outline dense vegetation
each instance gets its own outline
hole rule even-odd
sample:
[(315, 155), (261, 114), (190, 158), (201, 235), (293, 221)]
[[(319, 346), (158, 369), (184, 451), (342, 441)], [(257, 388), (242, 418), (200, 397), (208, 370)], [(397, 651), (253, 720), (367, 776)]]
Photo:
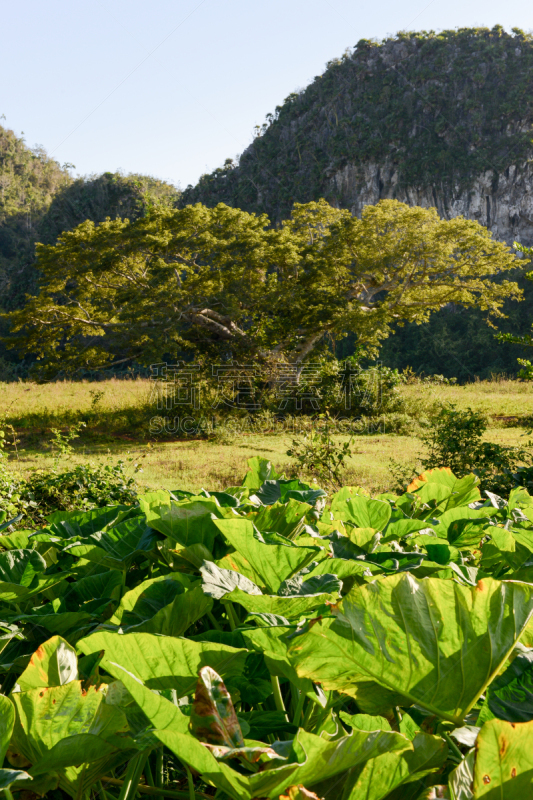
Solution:
[(476, 222), (462, 218), (440, 220), (435, 209), (412, 208), (395, 200), (385, 200), (364, 209), (360, 219), (323, 201), (297, 205), (282, 227), (272, 228), (266, 215), (257, 216), (219, 204), (212, 210), (198, 204), (177, 210), (159, 207), (135, 221), (109, 220), (96, 226), (89, 221), (62, 235), (55, 246), (38, 245), (38, 265), (42, 275), (39, 294), (8, 317), (14, 333), (10, 345), (36, 356), (46, 374), (98, 368), (135, 361), (145, 365), (168, 359), (175, 363), (182, 353), (266, 367), (274, 374), (293, 365), (298, 379), (306, 362), (354, 331), (357, 347), (373, 354), (395, 324), (408, 321), (425, 322), (433, 311), (449, 304), (478, 308), (498, 317), (505, 298), (521, 296), (516, 284), (502, 278), (518, 264), (512, 251)]
[[(35, 265), (35, 246), (38, 241), (52, 245), (60, 234), (89, 219), (99, 223), (108, 217), (136, 219), (144, 214), (151, 204), (169, 204), (176, 201), (177, 194), (175, 188), (161, 181), (145, 176), (107, 173), (85, 178), (72, 178), (68, 170), (71, 165), (60, 166), (56, 161), (48, 156), (42, 147), (30, 148), (10, 130), (0, 126), (0, 266), (1, 310), (11, 310), (24, 304), (27, 293), (34, 294), (38, 286), (38, 275)], [(12, 356), (0, 346), (0, 372), (9, 378), (16, 370)], [(2, 322), (2, 333), (7, 330)]]
[(55, 195), (72, 182), (68, 171), (47, 156), (42, 148), (29, 149), (21, 138), (16, 137), (14, 133), (0, 126), (0, 184), (1, 190), (0, 213), (0, 276), (2, 291), (2, 307), (11, 307), (24, 298), (24, 292), (34, 281), (29, 269), (34, 259), (34, 247), (39, 235), (39, 226)]
[(329, 496), (320, 488), (277, 475), (268, 461), (254, 457), (242, 484), (217, 493), (153, 492), (139, 496), (137, 504), (49, 514), (45, 528), (10, 530), (6, 520), (0, 541), (0, 597), (3, 631), (0, 659), (2, 728), (0, 784), (10, 799), (22, 792), (84, 800), (96, 792), (108, 800), (132, 800), (137, 792), (172, 798), (216, 798), (290, 800), (405, 800), (425, 797), (430, 786), (448, 786), (452, 798), (527, 797), (530, 788), (533, 706), (531, 657), (533, 598), (533, 499), (524, 488), (513, 488), (507, 500), (492, 494), (481, 496), (475, 475), (458, 479), (447, 469), (422, 474), (399, 497), (389, 493), (372, 498), (356, 487), (346, 487)]
[[(458, 31), (405, 33), (379, 43), (364, 40), (334, 62), (302, 92), (292, 94), (267, 121), (238, 164), (228, 163), (180, 196), (172, 186), (145, 176), (110, 174), (74, 179), (39, 147), (31, 149), (11, 131), (0, 127), (0, 262), (1, 308), (9, 311), (22, 307), (26, 294), (39, 291), (34, 249), (37, 241), (52, 246), (60, 235), (87, 220), (98, 223), (106, 218), (140, 220), (155, 205), (166, 207), (200, 201), (211, 207), (221, 200), (249, 212), (267, 212), (275, 225), (288, 218), (295, 204), (324, 198), (341, 207), (347, 202), (330, 177), (348, 163), (362, 168), (367, 163), (389, 163), (396, 171), (397, 186), (431, 187), (435, 197), (446, 197), (451, 187), (469, 186), (474, 177), (489, 170), (495, 177), (511, 163), (528, 161), (531, 143), (531, 66), (533, 54), (532, 38), (517, 29), (509, 35), (498, 26), (493, 29), (462, 29)], [(516, 372), (516, 357), (526, 357), (504, 342), (494, 347), (493, 330), (487, 326), (483, 310), (449, 305), (422, 324), (392, 325), (396, 335), (385, 342), (380, 358), (389, 366), (458, 377), (463, 381), (497, 372)], [(511, 316), (499, 325), (504, 333), (526, 334), (533, 309), (533, 293), (518, 268), (515, 276), (526, 295), (524, 304), (506, 302), (503, 309)], [(30, 354), (22, 364), (1, 345), (0, 350), (0, 378), (26, 374)], [(354, 335), (337, 343), (337, 356), (351, 355), (358, 346)], [(0, 334), (8, 331), (2, 320)]]
[[(350, 204), (331, 177), (348, 163), (359, 169), (371, 162), (397, 171), (397, 187), (430, 188), (445, 206), (447, 198), (460, 186), (471, 186), (473, 178), (488, 171), (496, 181), (499, 172), (531, 158), (533, 40), (518, 29), (509, 35), (499, 27), (492, 29), (462, 29), (458, 31), (403, 33), (382, 42), (364, 41), (335, 61), (304, 90), (290, 95), (267, 119), (252, 145), (243, 153), (238, 164), (229, 161), (183, 193), (182, 203), (200, 201), (210, 206), (222, 201), (250, 211), (266, 212), (276, 221), (288, 217), (294, 202), (306, 202), (323, 197), (340, 207)], [(491, 372), (516, 372), (516, 352), (507, 344), (494, 345), (493, 332), (477, 310), (440, 311), (421, 327), (407, 324), (385, 343), (381, 356), (385, 364), (402, 369), (407, 366), (431, 374), (437, 372), (469, 381), (475, 376), (490, 377)], [(526, 300), (521, 306), (506, 304), (510, 319), (501, 326), (502, 331), (526, 333), (533, 310), (533, 291), (525, 284)], [(351, 354), (350, 343), (340, 353)]]

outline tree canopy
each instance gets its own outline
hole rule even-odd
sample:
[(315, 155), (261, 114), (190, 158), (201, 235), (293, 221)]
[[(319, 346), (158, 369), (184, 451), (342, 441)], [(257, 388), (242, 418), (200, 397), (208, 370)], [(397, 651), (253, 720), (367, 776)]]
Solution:
[(178, 209), (154, 207), (147, 216), (132, 221), (108, 219), (99, 224), (87, 221), (60, 237), (55, 245), (38, 245), (38, 265), (41, 275), (39, 294), (29, 298), (24, 308), (7, 314), (12, 329), (10, 345), (35, 354), (51, 372), (99, 368), (132, 361), (147, 364), (182, 352), (240, 360), (284, 360), (299, 365), (329, 343), (355, 332), (358, 344), (374, 349), (397, 322), (425, 322), (432, 312), (450, 303), (481, 308), (497, 317), (505, 299), (521, 296), (516, 283), (494, 278), (517, 266), (515, 253), (476, 222), (460, 218), (441, 220), (436, 210), (411, 207), (391, 199), (365, 208), (360, 219), (323, 201), (295, 205), (291, 218), (275, 229), (266, 215), (251, 214), (221, 204), (211, 209), (199, 204)]

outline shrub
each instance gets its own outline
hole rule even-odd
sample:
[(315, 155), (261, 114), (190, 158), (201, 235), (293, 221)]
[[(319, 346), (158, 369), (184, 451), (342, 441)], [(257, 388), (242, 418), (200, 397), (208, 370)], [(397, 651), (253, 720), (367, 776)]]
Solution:
[(346, 461), (352, 454), (351, 448), (352, 438), (342, 443), (335, 443), (327, 426), (320, 429), (314, 428), (300, 436), (293, 438), (291, 445), (286, 454), (293, 459), (291, 467), (294, 474), (308, 474), (318, 481), (329, 487), (333, 486), (337, 488), (342, 485), (342, 478)]
[(488, 426), (487, 418), (480, 412), (469, 409), (461, 411), (451, 404), (442, 408), (434, 419), (431, 429), (421, 437), (428, 450), (427, 456), (420, 461), (426, 470), (441, 466), (449, 467), (459, 478), (473, 471), (479, 476), (482, 488), (505, 493), (515, 485), (529, 485), (533, 476), (533, 456), (530, 442), (523, 448), (506, 446), (482, 440)]
[[(54, 428), (52, 444), (57, 453), (52, 470), (36, 470), (28, 478), (24, 478), (8, 467), (5, 449), (6, 431), (0, 429), (0, 516), (12, 518), (22, 514), (33, 522), (41, 524), (46, 515), (54, 511), (86, 510), (117, 504), (135, 504), (137, 494), (137, 484), (132, 474), (128, 475), (126, 461), (120, 460), (115, 464), (96, 465), (88, 463), (62, 470), (58, 468), (60, 458), (69, 458), (72, 454), (71, 442), (77, 435), (81, 425), (71, 427), (65, 435)], [(11, 426), (4, 426), (9, 432), (13, 432), (13, 443), (16, 447), (17, 441)], [(129, 459), (135, 474), (140, 468)]]

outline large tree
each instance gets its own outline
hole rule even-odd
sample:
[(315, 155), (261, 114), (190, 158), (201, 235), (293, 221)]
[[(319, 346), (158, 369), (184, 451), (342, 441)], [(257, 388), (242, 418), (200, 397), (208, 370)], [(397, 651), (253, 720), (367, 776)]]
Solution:
[(412, 208), (391, 199), (365, 208), (361, 220), (323, 201), (295, 206), (291, 218), (278, 228), (272, 228), (267, 217), (250, 214), (220, 204), (213, 210), (198, 204), (180, 209), (155, 208), (149, 215), (134, 221), (108, 220), (98, 225), (88, 221), (61, 236), (55, 246), (38, 245), (38, 266), (42, 275), (39, 295), (29, 298), (24, 309), (8, 314), (12, 329), (11, 345), (44, 361), (49, 371), (103, 367), (134, 360), (146, 364), (185, 351), (247, 361), (280, 359), (301, 365), (328, 338), (336, 340), (354, 331), (360, 344), (375, 348), (398, 321), (424, 322), (432, 312), (450, 303), (479, 307), (498, 317), (504, 299), (521, 295), (516, 283), (494, 278), (518, 265), (514, 253), (476, 222), (461, 218), (441, 220), (435, 209)]

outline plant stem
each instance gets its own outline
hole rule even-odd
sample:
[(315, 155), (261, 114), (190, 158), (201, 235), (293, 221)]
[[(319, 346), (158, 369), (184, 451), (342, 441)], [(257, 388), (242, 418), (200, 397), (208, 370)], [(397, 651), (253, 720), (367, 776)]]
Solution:
[(149, 754), (148, 750), (131, 759), (125, 776), (119, 797), (119, 800), (132, 800), (136, 793), (138, 784), (144, 767)]
[(315, 705), (313, 700), (309, 699), (307, 707), (301, 727), (306, 730), (313, 712), (314, 710), (314, 705)]
[(208, 611), (207, 614), (208, 618), (213, 626), (216, 630), (221, 631), (222, 629), (216, 620), (212, 612)]
[(146, 780), (149, 786), (153, 787), (155, 786), (154, 779), (153, 777), (149, 759), (146, 762), (144, 769), (144, 772)]
[[(164, 788), (151, 787), (142, 785), (138, 785), (136, 789), (139, 793), (157, 797), (166, 797), (172, 800), (190, 800), (190, 795), (188, 791), (187, 792), (168, 790)], [(101, 780), (112, 785), (122, 786), (124, 782), (118, 779), (103, 777)], [(204, 793), (196, 792), (196, 797), (202, 798), (206, 798), (209, 800), (213, 800), (213, 797)]]
[(301, 716), (306, 697), (305, 693), (301, 690), (299, 698), (294, 715), (293, 722), (294, 725), (299, 726)]
[(279, 679), (277, 676), (271, 675), (271, 682), (273, 690), (273, 694), (275, 705), (277, 710), (283, 712), (285, 716), (287, 723), (289, 720), (288, 715), (287, 715), (283, 699), (280, 686)]
[[(137, 766), (138, 760), (138, 756), (133, 757), (129, 763), (125, 773), (124, 778), (120, 783), (121, 789), (119, 796), (119, 800), (125, 800), (128, 790), (131, 785), (131, 780), (135, 772)], [(105, 778), (102, 780), (106, 780)]]
[(400, 728), (401, 718), (399, 710), (397, 706), (393, 706), (393, 711), (397, 726), (399, 732)]
[(234, 631), (238, 626), (238, 622), (236, 616), (235, 611), (231, 602), (232, 601), (227, 601), (225, 604), (226, 609), (229, 623), (231, 631)]
[(157, 749), (156, 753), (155, 776), (155, 787), (163, 787), (163, 748), (162, 746)]
[(7, 800), (13, 800), (13, 796), (9, 788), (6, 788), (3, 790)]
[(78, 788), (77, 788), (75, 800), (81, 800), (83, 793), (83, 782), (87, 765), (84, 764), (78, 779)]
[(442, 732), (441, 734), (448, 744), (453, 753), (462, 761), (464, 759), (464, 755), (446, 732)]
[(101, 780), (97, 782), (97, 784), (99, 793), (101, 794), (102, 800), (116, 800), (116, 798), (110, 793), (106, 792), (101, 781)]
[(184, 765), (187, 776), (188, 785), (189, 793), (189, 800), (195, 800), (196, 797), (195, 792), (194, 783), (191, 771), (185, 763)]
[(127, 569), (122, 570), (122, 578), (120, 590), (120, 598), (121, 600), (126, 591), (126, 587)]

